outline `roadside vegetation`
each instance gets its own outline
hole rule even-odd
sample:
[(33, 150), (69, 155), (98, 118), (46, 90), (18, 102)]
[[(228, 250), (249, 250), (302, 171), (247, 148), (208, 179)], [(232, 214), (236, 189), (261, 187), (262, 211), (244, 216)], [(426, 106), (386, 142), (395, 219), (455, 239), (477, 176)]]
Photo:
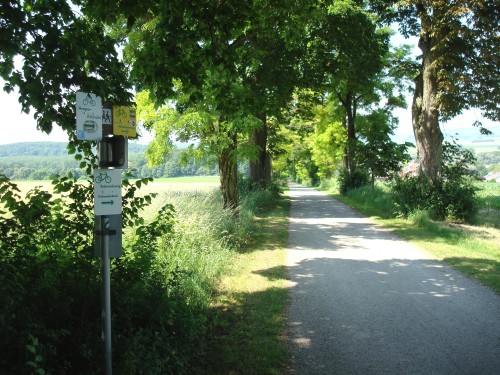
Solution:
[(231, 267), (231, 271), (222, 278), (216, 289), (216, 294), (211, 306), (212, 325), (206, 336), (207, 347), (198, 369), (203, 374), (281, 374), (288, 361), (285, 342), (285, 311), (288, 300), (288, 277), (286, 267), (286, 248), (289, 200), (283, 197), (271, 201), (261, 196), (256, 199), (265, 203), (264, 208), (256, 213), (255, 230), (251, 239), (234, 258)]
[[(255, 343), (253, 338), (241, 341), (248, 334), (268, 342), (270, 348), (279, 344), (273, 341), (282, 328), (278, 316), (286, 300), (286, 291), (280, 289), (284, 278), (284, 268), (279, 268), (280, 245), (286, 236), (283, 200), (278, 206), (283, 217), (274, 223), (270, 213), (277, 195), (267, 190), (244, 192), (238, 220), (230, 210), (222, 208), (220, 193), (217, 189), (207, 189), (161, 192), (157, 195), (147, 194), (137, 199), (141, 186), (152, 184), (150, 180), (125, 181), (124, 224), (125, 228), (123, 256), (112, 261), (111, 279), (112, 285), (114, 368), (120, 374), (187, 374), (204, 371), (199, 363), (209, 364), (215, 373), (221, 373), (218, 366), (238, 366), (239, 360), (232, 361), (223, 352), (234, 348), (227, 336), (249, 349)], [(55, 182), (50, 192), (35, 188), (22, 196), (14, 183), (3, 177), (0, 183), (2, 215), (0, 219), (0, 297), (2, 304), (0, 315), (0, 368), (8, 373), (77, 373), (101, 374), (99, 259), (93, 256), (93, 223), (91, 186), (65, 177)], [(249, 333), (250, 327), (266, 327), (255, 323), (267, 312), (274, 314), (271, 330)], [(231, 278), (245, 278), (254, 272), (263, 272), (261, 284), (230, 282)], [(284, 358), (277, 355), (263, 363), (259, 368), (277, 368)], [(254, 313), (245, 293), (255, 301), (264, 298), (264, 310), (260, 304)], [(254, 262), (252, 256), (267, 251), (269, 256), (264, 263), (261, 257)], [(277, 257), (276, 269), (267, 270), (263, 265), (272, 265), (275, 248)], [(230, 362), (212, 362), (215, 353)], [(233, 338), (232, 332), (240, 332), (243, 337)], [(252, 358), (248, 351), (247, 366)], [(268, 288), (273, 297), (266, 296)], [(274, 299), (280, 292), (282, 299)]]
[[(147, 149), (129, 157), (130, 172), (123, 182), (124, 255), (111, 264), (116, 374), (258, 373), (277, 372), (281, 349), (274, 350), (263, 337), (274, 339), (282, 324), (279, 313), (283, 302), (280, 250), (261, 263), (282, 242), (281, 219), (286, 206), (271, 204), (281, 189), (270, 178), (278, 175), (314, 185), (341, 174), (340, 198), (360, 202), (354, 192), (371, 197), (362, 205), (384, 220), (407, 219), (396, 224), (417, 230), (414, 238), (430, 238), (443, 249), (441, 257), (468, 271), (483, 282), (498, 285), (498, 250), (459, 250), (473, 233), (448, 222), (494, 221), (498, 198), (478, 195), (489, 211), (478, 211), (476, 189), (465, 173), (472, 156), (453, 144), (444, 143), (440, 123), (474, 107), (487, 119), (497, 121), (500, 117), (497, 101), (498, 71), (500, 40), (491, 30), (497, 30), (499, 13), (491, 1), (479, 1), (477, 6), (465, 6), (463, 1), (285, 1), (223, 2), (155, 1), (36, 0), (3, 2), (0, 73), (4, 91), (17, 97), (23, 112), (32, 114), (39, 130), (50, 134), (55, 125), (68, 133), (67, 152), (75, 161), (41, 147), (31, 156), (27, 144), (6, 147), (0, 165), (0, 370), (10, 374), (44, 374), (101, 373), (99, 338), (99, 262), (93, 255), (94, 220), (91, 177), (98, 165), (95, 142), (78, 140), (75, 127), (77, 92), (96, 95), (106, 104), (136, 106), (136, 125), (155, 134)], [(396, 109), (406, 107), (410, 93), (414, 96), (411, 112), (421, 178), (399, 179), (389, 196), (375, 184), (375, 178), (393, 176), (411, 159), (409, 142), (398, 144), (391, 138), (397, 126)], [(158, 195), (151, 177), (218, 174), (220, 190)], [(418, 36), (421, 58), (414, 59), (411, 45), (392, 45), (395, 24), (403, 37)], [(50, 189), (36, 187), (25, 192), (9, 179), (43, 180), (55, 174)], [(251, 183), (241, 182), (237, 175), (245, 167)], [(276, 326), (255, 326), (267, 315)], [(177, 141), (189, 145), (182, 153), (174, 148)], [(493, 156), (487, 162), (494, 171), (499, 159)], [(484, 135), (490, 132), (477, 120), (475, 124)], [(492, 249), (482, 242), (469, 248)], [(252, 355), (256, 345), (261, 353)]]

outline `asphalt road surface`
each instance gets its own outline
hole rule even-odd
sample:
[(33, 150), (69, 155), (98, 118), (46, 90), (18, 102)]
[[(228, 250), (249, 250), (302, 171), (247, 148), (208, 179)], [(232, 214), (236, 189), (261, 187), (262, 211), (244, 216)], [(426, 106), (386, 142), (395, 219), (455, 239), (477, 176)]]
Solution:
[(300, 375), (321, 374), (385, 374), (447, 374), (500, 375), (500, 296), (492, 291), (439, 262), (417, 248), (403, 241), (346, 206), (312, 189), (291, 185), (289, 194), (292, 200), (289, 228), (288, 263), (292, 285), (288, 321), (290, 348), (294, 363), (292, 373)]

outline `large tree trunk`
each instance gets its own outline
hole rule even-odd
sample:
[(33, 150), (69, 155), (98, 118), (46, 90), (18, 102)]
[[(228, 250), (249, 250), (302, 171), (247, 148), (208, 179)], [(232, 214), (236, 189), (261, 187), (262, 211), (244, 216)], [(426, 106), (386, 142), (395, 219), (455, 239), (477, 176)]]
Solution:
[(239, 199), (237, 175), (237, 161), (236, 157), (237, 141), (236, 133), (231, 136), (232, 143), (226, 147), (220, 152), (218, 161), (222, 195), (222, 203), (224, 208), (235, 209), (239, 206)]
[(438, 92), (438, 85), (437, 72), (433, 65), (436, 59), (433, 53), (432, 49), (435, 43), (431, 37), (422, 36), (419, 42), (419, 46), (423, 54), (422, 71), (415, 80), (415, 92), (412, 107), (412, 120), (418, 155), (420, 175), (428, 178), (431, 182), (436, 181), (441, 178), (442, 158), (442, 149), (443, 135), (439, 127)]
[(249, 167), (250, 171), (250, 181), (261, 187), (266, 187), (271, 180), (271, 159), (269, 154), (267, 151), (267, 135), (268, 137), (267, 119), (266, 114), (258, 115), (258, 117), (262, 122), (262, 127), (253, 131), (251, 138), (252, 143), (259, 147), (258, 159), (250, 161)]

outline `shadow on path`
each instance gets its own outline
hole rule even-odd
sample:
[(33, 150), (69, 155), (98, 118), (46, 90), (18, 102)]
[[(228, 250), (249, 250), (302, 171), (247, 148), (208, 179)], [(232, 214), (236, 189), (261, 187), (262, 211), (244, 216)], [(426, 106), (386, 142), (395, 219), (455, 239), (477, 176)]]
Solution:
[(294, 360), (294, 373), (303, 375), (319, 374), (500, 374), (500, 300), (497, 294), (441, 263), (431, 259), (424, 253), (374, 224), (346, 206), (311, 189), (292, 186), (290, 193), (292, 204), (289, 227), (288, 263), (292, 284), (288, 326), (291, 352)]

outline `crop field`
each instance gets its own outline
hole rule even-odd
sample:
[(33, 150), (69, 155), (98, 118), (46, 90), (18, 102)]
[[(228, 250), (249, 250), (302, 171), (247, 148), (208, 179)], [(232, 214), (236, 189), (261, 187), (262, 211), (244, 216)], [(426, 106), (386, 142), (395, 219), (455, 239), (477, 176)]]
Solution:
[(496, 138), (491, 142), (482, 142), (484, 143), (476, 142), (466, 142), (462, 143), (463, 146), (469, 149), (473, 149), (476, 153), (487, 152), (497, 151), (500, 150), (500, 138)]
[[(157, 197), (153, 201), (151, 205), (147, 207), (138, 214), (145, 218), (150, 218), (156, 215), (157, 211), (166, 203), (170, 203), (174, 200), (175, 196), (186, 194), (190, 194), (198, 192), (206, 192), (210, 190), (215, 189), (221, 184), (218, 176), (195, 176), (193, 177), (159, 178), (141, 187), (136, 194), (142, 196), (149, 194), (156, 193)], [(52, 185), (50, 181), (13, 181), (17, 186), (20, 191), (21, 198), (24, 198), (28, 192), (36, 188), (45, 191), (52, 192)]]
[[(207, 190), (219, 186), (219, 176), (195, 176), (193, 177), (159, 178), (146, 185), (143, 185), (140, 191), (143, 194), (154, 193), (152, 192), (160, 193), (170, 191), (180, 191)], [(23, 197), (28, 192), (38, 186), (41, 190), (52, 191), (52, 185), (50, 181), (26, 181), (13, 181), (19, 188)]]

